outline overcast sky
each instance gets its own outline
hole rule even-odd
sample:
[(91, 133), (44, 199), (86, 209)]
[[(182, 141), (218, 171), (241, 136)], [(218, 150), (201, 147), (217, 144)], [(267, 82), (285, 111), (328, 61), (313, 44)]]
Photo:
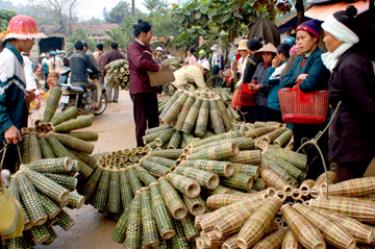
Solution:
[[(105, 6), (107, 10), (109, 10), (115, 6), (121, 0), (82, 0), (83, 4), (81, 4), (81, 8), (78, 9), (76, 14), (80, 19), (85, 20), (93, 18), (91, 17), (103, 18), (103, 9)], [(143, 0), (135, 0), (136, 9), (137, 8), (143, 11), (147, 11), (143, 5)], [(179, 3), (186, 2), (186, 0), (167, 0), (165, 1), (171, 4), (172, 3)], [(23, 0), (13, 0), (11, 1), (15, 4), (23, 4), (27, 1)], [(126, 1), (130, 3), (131, 3), (131, 0), (124, 0)]]

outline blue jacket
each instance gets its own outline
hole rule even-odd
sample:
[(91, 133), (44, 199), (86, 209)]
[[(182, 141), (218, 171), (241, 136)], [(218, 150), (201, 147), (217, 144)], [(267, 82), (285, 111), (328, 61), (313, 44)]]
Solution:
[(23, 59), (19, 52), (9, 43), (7, 43), (6, 47), (0, 54), (0, 141), (4, 141), (4, 133), (13, 125), (20, 129), (27, 126), (28, 108), (25, 99), (25, 90), (26, 86), (25, 81), (23, 67)]
[(278, 92), (280, 88), (280, 78), (270, 79), (271, 76), (275, 70), (275, 68), (271, 67), (267, 69), (266, 86), (267, 84), (270, 89), (267, 100), (267, 106), (271, 109), (276, 110), (280, 110), (279, 98), (278, 97)]
[(328, 69), (324, 65), (321, 58), (322, 51), (318, 46), (306, 59), (304, 64), (302, 67), (301, 65), (304, 59), (304, 56), (298, 56), (295, 61), (291, 68), (280, 81), (280, 87), (293, 87), (296, 83), (297, 77), (301, 74), (308, 74), (309, 76), (300, 85), (300, 89), (304, 92), (310, 92), (324, 89), (328, 89), (328, 84), (330, 73)]

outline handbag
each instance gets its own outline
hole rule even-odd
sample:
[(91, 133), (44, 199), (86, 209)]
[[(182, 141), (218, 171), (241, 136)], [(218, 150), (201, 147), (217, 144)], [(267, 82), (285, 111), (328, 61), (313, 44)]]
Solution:
[(172, 70), (169, 66), (162, 66), (158, 72), (154, 72), (148, 71), (147, 72), (149, 79), (151, 87), (161, 86), (175, 81), (175, 77)]
[(241, 107), (251, 107), (256, 105), (256, 94), (257, 92), (251, 89), (250, 90), (249, 84), (243, 83), (242, 83), (239, 88), (239, 95), (240, 103)]
[[(18, 237), (22, 235), (24, 228), (24, 218), (23, 213), (20, 206), (17, 201), (8, 191), (2, 179), (1, 175), (0, 176), (0, 231), (0, 235), (3, 240)], [(2, 150), (3, 153), (0, 165), (0, 174), (1, 174), (3, 163), (6, 152), (6, 146)]]
[[(175, 81), (175, 77), (172, 70), (169, 65), (162, 65), (159, 71), (155, 72), (149, 71), (145, 71), (147, 72), (150, 84), (151, 87), (155, 87), (164, 85)], [(150, 55), (151, 57), (153, 56), (151, 52), (149, 51), (144, 51), (144, 53)]]

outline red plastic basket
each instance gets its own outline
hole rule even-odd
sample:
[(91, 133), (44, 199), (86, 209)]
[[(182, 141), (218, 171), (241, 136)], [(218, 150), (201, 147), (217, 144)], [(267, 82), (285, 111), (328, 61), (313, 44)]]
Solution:
[(243, 83), (242, 83), (239, 88), (236, 89), (233, 94), (232, 101), (232, 107), (235, 108), (247, 107), (251, 107), (256, 105), (256, 92), (252, 90), (249, 88), (249, 84)]
[(283, 122), (289, 123), (302, 124), (321, 124), (325, 122), (327, 117), (328, 107), (328, 90), (321, 90), (308, 93), (303, 93), (300, 89), (298, 82), (295, 87), (291, 88), (284, 88), (280, 89), (278, 93), (279, 97), (282, 115)]

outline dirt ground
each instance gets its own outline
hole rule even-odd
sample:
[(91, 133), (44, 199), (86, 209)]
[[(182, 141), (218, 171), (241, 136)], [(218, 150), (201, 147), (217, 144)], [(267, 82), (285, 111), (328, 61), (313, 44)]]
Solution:
[[(36, 249), (48, 248), (49, 249), (119, 249), (124, 247), (112, 241), (111, 234), (116, 223), (107, 219), (101, 214), (100, 214), (91, 206), (87, 205), (78, 210), (67, 210), (72, 217), (77, 223), (68, 231), (64, 231), (56, 227), (55, 231), (59, 235), (53, 244), (47, 247), (43, 246), (37, 246)], [(127, 148), (131, 148), (136, 145), (132, 112), (132, 104), (128, 92), (120, 91), (120, 103), (112, 103), (108, 105), (108, 109), (100, 116), (96, 117), (93, 125), (89, 129), (99, 133), (99, 139), (95, 145), (95, 152), (102, 152), (113, 151)], [(32, 118), (36, 118), (39, 114), (35, 114)]]

